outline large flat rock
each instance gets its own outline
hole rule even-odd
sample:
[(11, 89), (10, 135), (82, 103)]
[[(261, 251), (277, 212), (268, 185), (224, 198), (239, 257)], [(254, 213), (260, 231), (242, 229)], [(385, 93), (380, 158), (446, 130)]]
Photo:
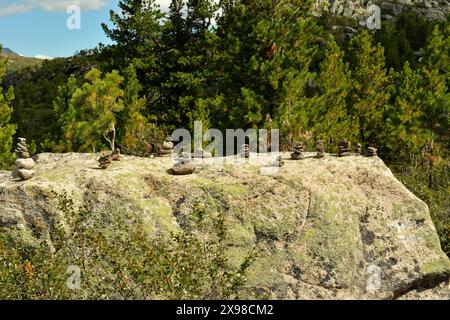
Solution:
[(308, 158), (298, 161), (287, 160), (289, 154), (283, 154), (285, 165), (277, 172), (265, 166), (273, 162), (274, 156), (265, 155), (249, 161), (235, 157), (223, 159), (207, 159), (197, 165), (196, 173), (186, 176), (173, 176), (168, 173), (174, 162), (169, 158), (149, 158), (125, 157), (119, 162), (115, 162), (106, 170), (97, 169), (98, 155), (82, 154), (41, 154), (36, 157), (36, 177), (26, 182), (11, 180), (10, 172), (0, 171), (0, 225), (3, 233), (19, 229), (18, 235), (31, 242), (36, 236), (32, 231), (35, 220), (49, 225), (50, 217), (58, 214), (57, 195), (67, 193), (74, 199), (75, 204), (80, 203), (85, 189), (97, 194), (97, 209), (107, 215), (120, 214), (120, 210), (131, 210), (144, 219), (148, 232), (156, 236), (183, 231), (192, 217), (194, 204), (199, 203), (225, 212), (226, 220), (229, 264), (237, 267), (255, 245), (262, 251), (249, 271), (244, 297), (252, 298), (266, 292), (271, 298), (288, 299), (404, 299), (449, 298), (450, 289), (446, 283), (450, 275), (450, 261), (442, 251), (426, 205), (397, 180), (381, 159), (353, 156), (341, 158), (328, 155), (323, 159)]

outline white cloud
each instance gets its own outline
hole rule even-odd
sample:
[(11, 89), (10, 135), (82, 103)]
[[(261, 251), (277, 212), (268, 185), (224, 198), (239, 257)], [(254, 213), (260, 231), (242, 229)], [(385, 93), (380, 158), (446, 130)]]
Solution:
[(77, 5), (83, 10), (95, 10), (99, 9), (107, 4), (109, 0), (21, 0), (17, 1), (13, 4), (0, 0), (0, 16), (8, 16), (22, 13), (27, 12), (35, 8), (39, 8), (45, 11), (56, 12), (65, 12), (70, 5)]
[(55, 58), (49, 56), (43, 55), (37, 55), (33, 57), (39, 59), (44, 60), (51, 60)]
[(48, 11), (61, 11), (65, 12), (69, 6), (74, 5), (78, 6), (83, 10), (95, 10), (99, 9), (109, 2), (106, 0), (28, 0), (26, 1), (33, 4), (36, 6), (40, 6), (43, 10)]
[[(17, 0), (12, 3), (8, 0), (0, 0), (0, 17), (14, 15), (30, 11), (31, 10), (37, 8), (50, 12), (65, 12), (70, 5), (78, 5), (83, 10), (96, 10), (101, 8), (108, 4), (108, 0)], [(161, 10), (166, 11), (167, 13), (171, 0), (157, 0), (156, 3), (160, 5)], [(118, 9), (117, 7), (112, 9)]]
[(0, 17), (3, 16), (8, 16), (26, 12), (31, 10), (34, 7), (28, 4), (4, 4), (0, 2)]

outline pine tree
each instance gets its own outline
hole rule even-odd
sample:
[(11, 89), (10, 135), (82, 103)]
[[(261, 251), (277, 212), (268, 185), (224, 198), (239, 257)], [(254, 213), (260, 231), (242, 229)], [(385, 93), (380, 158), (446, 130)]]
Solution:
[(350, 116), (347, 104), (347, 97), (351, 84), (351, 76), (348, 68), (348, 64), (344, 62), (344, 54), (331, 36), (327, 43), (327, 48), (324, 59), (320, 64), (317, 80), (318, 91), (317, 96), (312, 101), (311, 113), (310, 117), (316, 138), (323, 140), (330, 146), (335, 146), (337, 142), (343, 139), (349, 139), (354, 141), (359, 138), (357, 120)]
[(157, 118), (153, 116), (144, 116), (146, 101), (146, 97), (141, 97), (140, 95), (142, 88), (137, 78), (135, 68), (131, 65), (126, 69), (125, 74), (124, 103), (124, 109), (122, 113), (122, 120), (118, 125), (118, 134), (120, 138), (119, 142), (122, 150), (128, 154), (140, 156), (149, 156), (154, 150), (156, 144), (163, 140), (164, 136), (163, 130), (157, 127), (156, 124), (151, 122)]
[(424, 90), (424, 94), (422, 102), (424, 115), (425, 115), (424, 122), (430, 130), (436, 134), (437, 141), (446, 146), (447, 150), (450, 149), (450, 95), (449, 91), (450, 79), (450, 59), (449, 55), (450, 39), (450, 24), (448, 21), (443, 33), (436, 25), (427, 47), (422, 51), (423, 57), (420, 62), (420, 70), (423, 81), (422, 85)]
[(108, 66), (108, 70), (125, 70), (131, 63), (135, 67), (137, 76), (147, 95), (147, 107), (149, 110), (165, 104), (164, 103), (160, 88), (162, 71), (161, 66), (162, 46), (161, 42), (163, 22), (165, 15), (160, 9), (156, 0), (121, 0), (119, 3), (120, 12), (110, 11), (110, 19), (114, 27), (110, 28), (105, 24), (101, 24), (106, 35), (116, 43), (111, 46), (103, 48), (102, 56)]
[(115, 149), (117, 114), (122, 111), (124, 107), (123, 102), (124, 91), (120, 88), (124, 78), (116, 71), (106, 74), (103, 79), (100, 70), (94, 68), (85, 75), (86, 82), (81, 87), (76, 89), (71, 98), (65, 115), (66, 123), (68, 124), (66, 128), (65, 137), (73, 134), (73, 138), (78, 146), (76, 150), (81, 152), (86, 151), (95, 151), (103, 146), (103, 140), (108, 142), (108, 146), (111, 150)]
[(352, 114), (357, 119), (359, 126), (359, 131), (361, 142), (378, 145), (377, 137), (381, 127), (386, 106), (390, 98), (390, 92), (391, 80), (385, 67), (384, 49), (380, 44), (372, 45), (372, 38), (368, 31), (363, 31), (355, 37), (351, 39), (349, 48), (350, 56), (350, 69), (352, 73), (352, 86), (349, 97), (348, 102), (351, 106)]
[(426, 144), (430, 140), (431, 134), (424, 124), (424, 115), (422, 107), (423, 96), (422, 79), (419, 72), (412, 69), (407, 61), (402, 71), (397, 75), (396, 80), (397, 85), (393, 91), (395, 98), (393, 103), (387, 105), (385, 124), (380, 134), (383, 147), (389, 152), (385, 152), (389, 156), (388, 160), (410, 160), (413, 154), (417, 154)]
[(204, 99), (210, 96), (209, 87), (211, 83), (215, 50), (215, 36), (212, 29), (212, 21), (217, 7), (212, 0), (190, 0), (186, 1), (172, 0), (166, 23), (164, 24), (162, 37), (163, 51), (161, 59), (161, 68), (163, 77), (161, 85), (162, 89), (163, 103), (160, 107), (167, 115), (167, 119), (177, 127), (193, 128), (194, 121), (199, 120), (207, 123), (209, 116), (205, 108)]
[(41, 148), (44, 150), (58, 153), (67, 152), (73, 152), (78, 149), (77, 142), (74, 135), (75, 125), (76, 123), (71, 120), (73, 114), (69, 111), (70, 105), (70, 101), (73, 95), (78, 88), (76, 76), (71, 75), (66, 84), (58, 87), (58, 93), (53, 103), (53, 110), (55, 121), (47, 137), (43, 143), (41, 143)]
[[(11, 152), (13, 144), (13, 136), (16, 131), (16, 126), (10, 123), (11, 119), (12, 109), (9, 105), (14, 97), (13, 91), (11, 87), (4, 94), (2, 91), (2, 86), (1, 88), (2, 81), (5, 71), (7, 59), (0, 57), (0, 169), (9, 169), (11, 165), (14, 158)], [(0, 52), (2, 52), (2, 46), (0, 46)]]
[(124, 68), (136, 59), (143, 59), (155, 52), (160, 36), (161, 28), (160, 23), (164, 16), (155, 0), (121, 0), (118, 5), (121, 12), (110, 11), (110, 19), (114, 27), (111, 29), (103, 22), (102, 27), (107, 36), (116, 43), (113, 47), (113, 54), (110, 58), (114, 59), (113, 63), (114, 67), (120, 67)]
[(317, 36), (320, 32), (313, 20), (307, 17), (308, 7), (301, 1), (267, 1), (254, 1), (221, 1), (221, 7), (223, 14), (218, 21), (218, 34), (221, 40), (219, 50), (221, 55), (218, 67), (221, 71), (219, 83), (220, 99), (216, 99), (217, 104), (214, 111), (215, 120), (227, 127), (260, 127), (267, 115), (274, 119), (274, 124), (283, 129), (287, 140), (305, 129), (305, 118), (307, 103), (307, 85), (313, 76), (310, 67), (317, 49)]

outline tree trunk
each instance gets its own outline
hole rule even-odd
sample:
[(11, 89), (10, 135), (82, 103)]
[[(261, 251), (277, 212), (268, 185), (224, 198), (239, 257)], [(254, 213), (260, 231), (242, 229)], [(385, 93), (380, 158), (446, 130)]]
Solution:
[(114, 152), (115, 148), (115, 144), (116, 132), (115, 125), (113, 125), (112, 128), (112, 132), (111, 147), (112, 152)]

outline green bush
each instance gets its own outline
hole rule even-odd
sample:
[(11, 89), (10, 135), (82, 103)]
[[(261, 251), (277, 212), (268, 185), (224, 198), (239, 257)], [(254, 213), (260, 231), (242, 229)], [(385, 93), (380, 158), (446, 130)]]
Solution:
[(393, 166), (394, 171), (399, 179), (416, 195), (428, 204), (431, 216), (439, 235), (443, 251), (450, 257), (450, 164), (447, 160), (442, 162), (431, 167), (423, 164), (411, 166)]
[[(35, 246), (13, 241), (12, 237), (3, 237), (0, 242), (0, 299), (228, 299), (239, 298), (239, 294), (245, 283), (245, 273), (255, 257), (254, 253), (250, 254), (239, 268), (232, 270), (228, 267), (224, 241), (227, 232), (224, 225), (224, 217), (222, 213), (212, 213), (196, 205), (193, 217), (198, 217), (195, 225), (177, 234), (173, 234), (166, 239), (150, 237), (143, 229), (143, 222), (138, 218), (129, 212), (95, 213), (91, 206), (96, 200), (93, 194), (85, 193), (83, 208), (77, 208), (69, 196), (60, 197), (61, 214), (65, 216), (64, 224), (56, 215), (51, 222), (51, 246), (46, 245), (47, 240)], [(71, 264), (81, 269), (81, 289), (71, 291), (67, 286), (68, 273), (67, 269)], [(201, 232), (206, 226), (204, 216), (213, 222), (207, 234)]]

